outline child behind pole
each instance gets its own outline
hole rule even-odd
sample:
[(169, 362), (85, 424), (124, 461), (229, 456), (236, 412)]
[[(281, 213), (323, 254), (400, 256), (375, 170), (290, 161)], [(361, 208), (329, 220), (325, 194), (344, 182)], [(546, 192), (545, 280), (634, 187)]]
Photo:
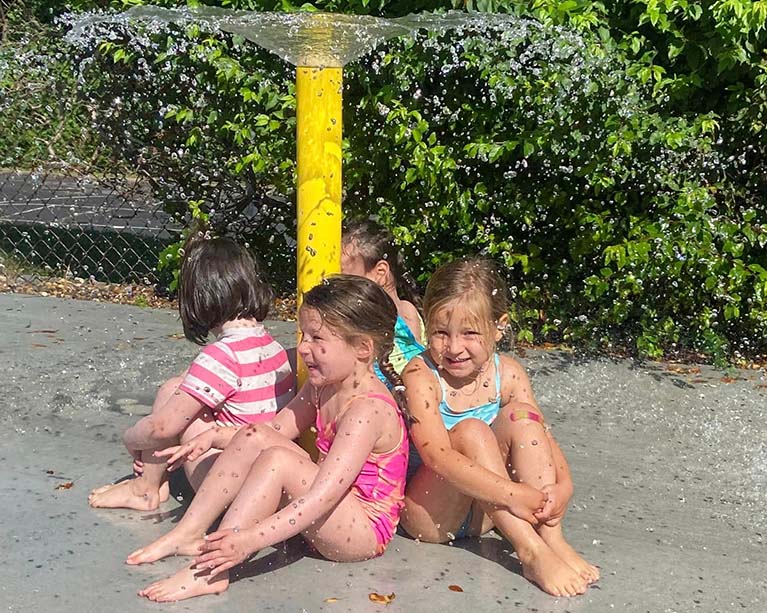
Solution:
[[(424, 351), (425, 333), (423, 321), (418, 310), (419, 300), (415, 284), (405, 270), (403, 259), (390, 232), (379, 225), (369, 220), (359, 220), (347, 223), (343, 233), (341, 266), (343, 274), (352, 274), (365, 277), (380, 285), (393, 301), (397, 309), (397, 319), (394, 330), (394, 348), (390, 357), (390, 361), (396, 373), (401, 373), (410, 359)], [(385, 381), (385, 376), (377, 370), (380, 378)]]

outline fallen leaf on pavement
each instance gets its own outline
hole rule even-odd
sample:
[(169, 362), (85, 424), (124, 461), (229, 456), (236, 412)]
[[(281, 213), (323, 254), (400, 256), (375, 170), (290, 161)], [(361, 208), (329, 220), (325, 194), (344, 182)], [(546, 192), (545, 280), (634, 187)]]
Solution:
[(454, 584), (448, 586), (448, 589), (455, 592), (464, 592), (463, 588), (459, 587), (461, 586), (455, 585)]
[(57, 490), (67, 489), (71, 489), (73, 487), (74, 483), (75, 482), (70, 481), (69, 482), (65, 482), (57, 485), (55, 488)]
[(374, 602), (378, 604), (382, 604), (387, 605), (391, 603), (395, 598), (395, 592), (388, 595), (379, 594), (374, 592), (369, 594), (369, 599)]

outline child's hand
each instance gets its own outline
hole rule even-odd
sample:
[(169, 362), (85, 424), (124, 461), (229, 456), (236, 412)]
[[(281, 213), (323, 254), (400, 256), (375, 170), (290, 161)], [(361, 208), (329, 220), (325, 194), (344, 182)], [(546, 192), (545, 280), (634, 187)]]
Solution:
[(202, 554), (194, 560), (198, 569), (210, 569), (210, 575), (214, 576), (231, 568), (245, 561), (253, 551), (249, 542), (252, 538), (252, 534), (248, 530), (230, 529), (217, 531), (205, 537), (205, 542), (201, 548)]
[(136, 477), (139, 477), (143, 475), (144, 465), (143, 461), (141, 460), (142, 452), (137, 450), (138, 451), (132, 451), (131, 455), (133, 459), (133, 472)]
[(174, 471), (188, 461), (194, 461), (212, 448), (212, 441), (210, 436), (206, 436), (206, 432), (181, 445), (171, 447), (161, 450), (154, 451), (154, 457), (163, 457), (167, 458), (168, 471)]
[(554, 526), (559, 524), (565, 513), (571, 494), (558, 484), (550, 484), (543, 487), (543, 491), (548, 497), (545, 505), (542, 511), (534, 514), (539, 523), (540, 522), (548, 526)]
[(511, 502), (508, 506), (509, 511), (516, 516), (534, 525), (539, 525), (537, 514), (544, 512), (548, 496), (545, 492), (540, 491), (529, 485), (522, 483), (515, 483)]

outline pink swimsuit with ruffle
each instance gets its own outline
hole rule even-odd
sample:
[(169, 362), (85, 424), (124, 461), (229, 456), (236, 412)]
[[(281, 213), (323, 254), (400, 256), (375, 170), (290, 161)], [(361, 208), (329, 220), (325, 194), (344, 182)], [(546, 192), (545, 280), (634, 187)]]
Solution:
[[(365, 510), (375, 534), (377, 542), (377, 555), (381, 555), (392, 538), (399, 522), (401, 510), (404, 505), (405, 480), (408, 462), (408, 435), (402, 415), (393, 399), (383, 394), (367, 394), (352, 398), (350, 402), (358, 398), (380, 399), (396, 409), (400, 424), (400, 439), (393, 449), (384, 453), (370, 453), (353, 485), (351, 490)], [(317, 404), (316, 424), (317, 432), (316, 445), (324, 460), (336, 435), (336, 421), (343, 411), (341, 411), (334, 421), (326, 425), (322, 424), (318, 401)]]

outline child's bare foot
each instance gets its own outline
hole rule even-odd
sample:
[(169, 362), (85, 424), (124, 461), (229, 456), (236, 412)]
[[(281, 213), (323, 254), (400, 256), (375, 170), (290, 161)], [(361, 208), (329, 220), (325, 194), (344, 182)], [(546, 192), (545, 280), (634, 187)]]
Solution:
[(147, 488), (145, 482), (140, 478), (135, 478), (94, 489), (90, 494), (88, 499), (90, 507), (99, 508), (126, 508), (144, 511), (149, 511), (157, 509), (161, 502), (165, 502), (169, 498), (168, 490)]
[(598, 581), (600, 574), (599, 569), (595, 566), (589, 563), (579, 555), (565, 539), (560, 524), (552, 527), (544, 525), (540, 527), (538, 531), (541, 537), (557, 555), (577, 572), (590, 584)]
[(587, 588), (587, 582), (575, 570), (566, 563), (543, 542), (536, 550), (523, 556), (520, 553), (520, 560), (522, 564), (524, 577), (539, 586), (543, 591), (556, 597), (573, 596), (584, 593)]
[(165, 602), (182, 600), (203, 595), (220, 593), (226, 590), (229, 584), (229, 576), (227, 571), (210, 578), (203, 570), (195, 569), (192, 565), (183, 569), (171, 577), (154, 583), (139, 591), (138, 595), (156, 602)]
[(175, 556), (179, 555), (188, 556), (200, 555), (200, 548), (204, 542), (202, 536), (196, 538), (184, 535), (179, 529), (175, 528), (148, 545), (135, 551), (128, 556), (126, 563), (130, 565), (138, 565), (153, 562), (169, 556)]

